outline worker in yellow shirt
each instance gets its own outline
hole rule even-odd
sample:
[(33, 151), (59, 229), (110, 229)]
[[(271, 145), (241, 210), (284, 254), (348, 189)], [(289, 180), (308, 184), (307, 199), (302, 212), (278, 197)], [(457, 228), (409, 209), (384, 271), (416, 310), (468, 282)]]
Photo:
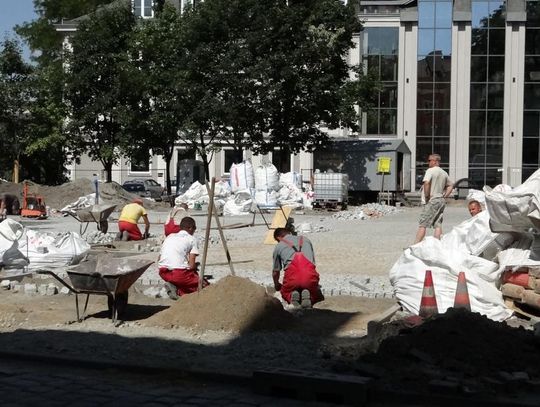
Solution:
[[(118, 224), (119, 230), (117, 238), (124, 241), (133, 240), (141, 240), (149, 236), (150, 223), (148, 219), (147, 213), (143, 205), (143, 201), (139, 198), (135, 198), (132, 203), (125, 205), (121, 212)], [(145, 224), (144, 236), (137, 225), (139, 220), (142, 216)]]

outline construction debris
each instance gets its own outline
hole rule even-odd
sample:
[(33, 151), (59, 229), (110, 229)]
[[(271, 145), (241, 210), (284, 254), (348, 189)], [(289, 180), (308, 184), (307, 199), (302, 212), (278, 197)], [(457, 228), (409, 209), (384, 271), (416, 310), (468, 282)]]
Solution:
[(332, 218), (338, 220), (363, 220), (371, 218), (377, 218), (388, 215), (403, 211), (403, 209), (393, 206), (375, 203), (368, 203), (360, 206), (351, 211), (351, 210), (337, 212), (332, 215)]

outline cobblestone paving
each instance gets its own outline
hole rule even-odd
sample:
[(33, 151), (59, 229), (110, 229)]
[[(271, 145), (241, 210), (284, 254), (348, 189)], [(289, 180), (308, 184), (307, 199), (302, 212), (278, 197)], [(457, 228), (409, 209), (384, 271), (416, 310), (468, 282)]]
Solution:
[[(304, 406), (307, 402), (288, 399), (267, 397), (255, 394), (247, 387), (232, 385), (186, 381), (169, 377), (160, 378), (155, 374), (141, 374), (116, 370), (102, 370), (78, 368), (0, 359), (0, 385), (1, 403), (3, 407), (37, 406), (137, 406), (154, 407), (179, 406)], [(309, 403), (310, 406), (333, 406), (327, 403)]]

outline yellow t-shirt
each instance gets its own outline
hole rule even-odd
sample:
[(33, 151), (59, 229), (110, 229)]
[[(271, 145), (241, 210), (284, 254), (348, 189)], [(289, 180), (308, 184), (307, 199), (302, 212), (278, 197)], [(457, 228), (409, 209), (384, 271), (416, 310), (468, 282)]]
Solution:
[(147, 213), (144, 207), (136, 203), (131, 203), (124, 206), (120, 215), (119, 221), (123, 221), (128, 222), (133, 224), (137, 224), (140, 217), (147, 214)]

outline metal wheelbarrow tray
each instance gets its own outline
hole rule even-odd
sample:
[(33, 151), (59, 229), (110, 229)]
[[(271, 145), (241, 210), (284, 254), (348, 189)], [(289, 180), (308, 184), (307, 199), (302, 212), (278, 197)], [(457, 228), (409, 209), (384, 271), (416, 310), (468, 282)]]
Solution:
[(86, 231), (89, 223), (94, 221), (97, 225), (97, 229), (103, 233), (107, 233), (108, 227), (108, 218), (115, 209), (116, 205), (95, 204), (87, 208), (76, 210), (75, 213), (68, 211), (64, 212), (73, 217), (81, 223), (80, 228), (80, 234), (83, 235)]
[[(128, 257), (116, 258), (108, 256), (102, 256), (95, 260), (87, 261), (68, 269), (67, 272), (71, 285), (58, 276), (56, 273), (50, 270), (39, 270), (38, 274), (46, 274), (50, 275), (75, 294), (77, 318), (79, 322), (84, 320), (87, 308), (89, 298), (90, 294), (105, 295), (108, 297), (108, 306), (111, 314), (111, 318), (115, 323), (119, 315), (123, 314), (128, 302), (128, 291), (131, 286), (146, 270), (154, 261), (149, 259)], [(87, 295), (82, 316), (80, 316), (78, 294), (85, 294)]]

